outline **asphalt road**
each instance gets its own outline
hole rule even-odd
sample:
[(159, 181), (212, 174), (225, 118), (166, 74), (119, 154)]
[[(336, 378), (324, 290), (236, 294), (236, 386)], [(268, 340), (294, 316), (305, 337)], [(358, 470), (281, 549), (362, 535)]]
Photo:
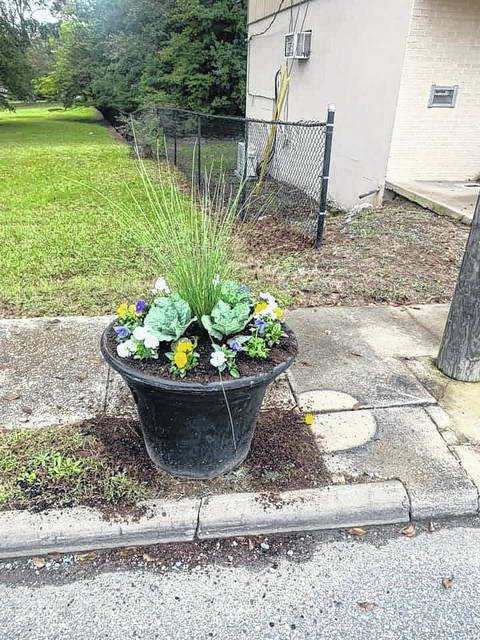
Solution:
[[(253, 541), (243, 540), (192, 546), (170, 547), (168, 554), (152, 549), (148, 552), (159, 557), (159, 561), (144, 563), (143, 550), (126, 557), (117, 553), (82, 561), (74, 556), (66, 556), (59, 562), (49, 561), (43, 569), (36, 569), (30, 560), (0, 563), (0, 636), (1, 640), (152, 639), (263, 639), (326, 638), (330, 640), (397, 639), (480, 639), (480, 531), (478, 519), (439, 524), (431, 534), (426, 524), (417, 526), (417, 534), (411, 538), (398, 534), (398, 527), (369, 528), (363, 537), (355, 538), (342, 531), (305, 536), (274, 538)], [(443, 586), (442, 578), (454, 578), (450, 586)]]

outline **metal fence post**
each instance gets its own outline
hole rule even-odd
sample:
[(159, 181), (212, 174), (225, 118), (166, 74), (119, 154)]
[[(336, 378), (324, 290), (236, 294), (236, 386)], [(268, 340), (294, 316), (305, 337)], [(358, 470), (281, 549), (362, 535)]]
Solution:
[(327, 198), (331, 153), (335, 112), (335, 105), (329, 105), (328, 110), (326, 129), (325, 149), (322, 173), (322, 178), (321, 189), (318, 213), (317, 232), (314, 247), (319, 250), (322, 245), (326, 213)]
[(202, 184), (201, 175), (201, 117), (199, 114), (197, 117), (197, 186), (199, 191), (201, 191), (201, 182)]
[(248, 119), (245, 119), (244, 126), (244, 160), (242, 180), (242, 184), (240, 198), (241, 214), (240, 216), (242, 221), (244, 221), (246, 217), (245, 205), (246, 199), (246, 188), (248, 165), (247, 167), (248, 159)]

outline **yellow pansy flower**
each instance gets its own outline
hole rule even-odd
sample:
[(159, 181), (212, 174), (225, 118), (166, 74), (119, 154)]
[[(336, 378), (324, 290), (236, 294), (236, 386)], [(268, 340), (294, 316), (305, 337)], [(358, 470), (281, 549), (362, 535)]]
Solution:
[(117, 313), (118, 314), (120, 318), (125, 318), (125, 317), (127, 313), (128, 307), (126, 303), (122, 303), (118, 308)]
[(133, 314), (135, 313), (135, 305), (131, 304), (128, 308), (128, 311)]
[(180, 369), (184, 368), (187, 363), (187, 358), (185, 353), (177, 351), (174, 356), (174, 362), (176, 366)]
[(266, 302), (261, 302), (256, 305), (254, 311), (255, 314), (259, 313), (267, 309), (267, 305), (268, 306)]
[(309, 413), (308, 413), (304, 416), (304, 420), (305, 424), (310, 425), (312, 425), (314, 421), (314, 417), (313, 414)]
[(189, 352), (193, 350), (193, 346), (192, 342), (188, 341), (182, 341), (177, 344), (176, 351), (182, 353)]
[(279, 319), (283, 316), (283, 312), (281, 308), (277, 307), (273, 309), (273, 311), (277, 318)]

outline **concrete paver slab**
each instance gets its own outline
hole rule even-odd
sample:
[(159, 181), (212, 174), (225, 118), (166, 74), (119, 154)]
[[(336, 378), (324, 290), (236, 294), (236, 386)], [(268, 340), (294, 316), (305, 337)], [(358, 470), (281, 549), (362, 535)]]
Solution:
[(297, 334), (300, 354), (288, 375), (296, 394), (325, 389), (350, 394), (369, 407), (378, 407), (405, 404), (435, 403), (433, 398), (395, 355), (400, 356), (416, 353), (429, 353), (432, 349), (437, 350), (436, 339), (407, 314), (391, 308), (323, 308), (316, 311), (309, 309), (299, 309), (288, 314), (288, 321)]
[(373, 412), (377, 423), (377, 432), (375, 438), (362, 447), (324, 456), (327, 467), (333, 474), (340, 474), (347, 478), (358, 479), (368, 477), (383, 479), (398, 478), (404, 483), (410, 497), (412, 509), (412, 518), (428, 518), (476, 513), (478, 506), (477, 490), (439, 433), (434, 423), (422, 407), (403, 407), (401, 408), (378, 409)]
[(376, 433), (376, 422), (372, 411), (368, 410), (360, 411), (345, 411), (325, 414), (315, 415), (313, 424), (310, 428), (318, 441), (319, 446), (322, 451), (326, 453), (351, 449), (364, 445), (374, 438)]
[(101, 332), (112, 318), (106, 317), (87, 317), (77, 316), (58, 319), (44, 318), (9, 320), (0, 320), (0, 423), (8, 428), (20, 426), (35, 427), (76, 421), (91, 417), (103, 410), (107, 377), (107, 367), (100, 354), (99, 343)]
[(462, 466), (466, 471), (469, 476), (474, 483), (480, 495), (480, 449), (469, 445), (454, 446), (454, 450), (461, 462)]
[(442, 374), (435, 366), (433, 359), (428, 358), (406, 360), (406, 365), (416, 376), (422, 384), (437, 400), (440, 406), (448, 416), (449, 428), (454, 431), (460, 442), (468, 442), (480, 445), (480, 383), (472, 383), (453, 380)]
[(471, 183), (456, 181), (410, 180), (393, 180), (386, 183), (387, 188), (420, 205), (437, 213), (459, 221), (465, 224), (471, 224), (476, 201), (480, 192), (480, 187), (478, 183)]

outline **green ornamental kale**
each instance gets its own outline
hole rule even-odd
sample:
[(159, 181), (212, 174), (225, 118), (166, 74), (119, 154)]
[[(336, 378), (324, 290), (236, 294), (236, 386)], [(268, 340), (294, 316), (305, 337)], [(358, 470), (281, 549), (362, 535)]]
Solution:
[(220, 299), (233, 307), (239, 303), (251, 302), (251, 295), (247, 287), (238, 285), (235, 281), (229, 280), (221, 282)]
[(250, 310), (250, 306), (248, 302), (239, 302), (233, 306), (220, 299), (212, 310), (211, 315), (204, 315), (201, 319), (202, 324), (212, 337), (221, 340), (224, 336), (228, 336), (242, 331), (251, 318)]
[(192, 317), (192, 313), (189, 304), (177, 294), (173, 294), (169, 296), (155, 298), (144, 321), (144, 326), (148, 326), (151, 328), (149, 333), (157, 337), (159, 341), (163, 341), (170, 342), (179, 339), (185, 332), (187, 328), (197, 317)]

